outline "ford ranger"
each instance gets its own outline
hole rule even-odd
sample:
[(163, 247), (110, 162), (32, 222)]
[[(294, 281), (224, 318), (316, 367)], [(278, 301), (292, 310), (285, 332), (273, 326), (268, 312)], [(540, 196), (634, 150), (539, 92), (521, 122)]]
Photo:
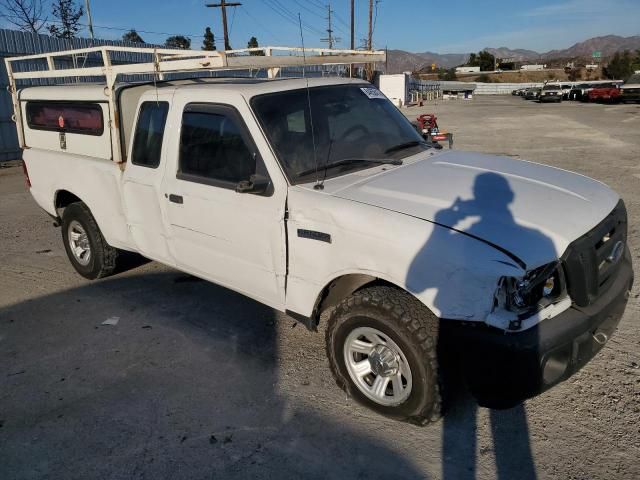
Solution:
[(457, 351), (470, 388), (482, 406), (510, 407), (567, 379), (593, 357), (610, 338), (622, 316), (634, 278), (627, 241), (627, 215), (623, 199), (601, 182), (557, 168), (493, 155), (430, 148), (407, 119), (378, 89), (363, 80), (339, 78), (291, 79), (199, 78), (134, 83), (30, 87), (13, 91), (28, 183), (34, 199), (61, 227), (63, 245), (74, 268), (88, 280), (112, 275), (122, 251), (130, 251), (229, 288), (292, 316), (314, 331), (325, 320), (326, 350), (336, 382), (353, 397), (381, 414), (423, 426), (441, 415), (442, 351)]

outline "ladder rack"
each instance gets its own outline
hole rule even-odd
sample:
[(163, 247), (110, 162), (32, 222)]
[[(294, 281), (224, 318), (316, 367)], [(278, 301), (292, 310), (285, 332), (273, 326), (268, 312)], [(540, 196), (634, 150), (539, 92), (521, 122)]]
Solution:
[[(21, 125), (21, 110), (18, 99), (17, 81), (47, 79), (104, 77), (111, 118), (117, 119), (115, 91), (116, 84), (120, 76), (152, 75), (159, 80), (164, 80), (166, 74), (261, 69), (266, 69), (269, 78), (275, 78), (282, 68), (291, 67), (367, 64), (386, 61), (386, 53), (382, 51), (345, 50), (321, 48), (280, 47), (274, 46), (222, 51), (206, 51), (108, 46), (51, 52), (25, 56), (5, 58), (5, 62), (9, 81), (9, 92), (11, 93), (20, 144), (24, 147)], [(80, 56), (84, 58), (83, 67), (61, 68), (60, 61), (66, 58), (74, 59)], [(139, 62), (114, 58), (114, 54), (149, 56), (151, 61)], [(84, 66), (86, 60), (91, 54), (95, 54), (96, 59), (101, 60), (102, 66)], [(118, 122), (112, 122), (112, 139), (120, 139)], [(124, 156), (115, 148), (115, 160), (122, 163)], [(20, 67), (26, 63), (30, 72)], [(37, 70), (33, 71), (34, 64), (39, 64)]]
[[(11, 85), (17, 80), (71, 77), (87, 77), (104, 76), (107, 80), (107, 86), (112, 89), (119, 75), (140, 75), (147, 74), (162, 75), (167, 73), (261, 69), (267, 69), (270, 77), (274, 77), (280, 68), (296, 66), (361, 64), (385, 61), (386, 55), (384, 51), (338, 50), (334, 49), (287, 47), (264, 47), (222, 51), (204, 51), (108, 46), (53, 52), (5, 59)], [(92, 53), (100, 54), (103, 66), (72, 68), (59, 68), (56, 64), (56, 59), (81, 55), (86, 56)], [(114, 62), (112, 57), (113, 53), (143, 54), (152, 55), (153, 62)], [(33, 62), (39, 60), (46, 60), (46, 70), (30, 71), (25, 72), (14, 69), (14, 65), (27, 61)]]

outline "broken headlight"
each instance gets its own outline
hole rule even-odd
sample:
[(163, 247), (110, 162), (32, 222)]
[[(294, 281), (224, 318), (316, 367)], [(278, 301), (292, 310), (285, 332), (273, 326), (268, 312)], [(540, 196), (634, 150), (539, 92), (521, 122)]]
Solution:
[(521, 317), (533, 314), (565, 296), (564, 279), (560, 262), (552, 262), (536, 269), (529, 271), (523, 278), (507, 277), (501, 277), (496, 297), (496, 306), (504, 306), (507, 310), (517, 313)]

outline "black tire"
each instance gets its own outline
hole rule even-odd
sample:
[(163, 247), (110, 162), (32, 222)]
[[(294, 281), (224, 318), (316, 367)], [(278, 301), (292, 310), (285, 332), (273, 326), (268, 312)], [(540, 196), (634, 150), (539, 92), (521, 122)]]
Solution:
[[(391, 418), (423, 426), (440, 419), (442, 415), (441, 389), (439, 384), (437, 347), (439, 324), (437, 317), (415, 298), (407, 293), (389, 286), (375, 286), (360, 290), (345, 299), (331, 312), (326, 333), (326, 349), (332, 372), (337, 384), (352, 397), (364, 405), (381, 414)], [(352, 380), (345, 364), (344, 353), (345, 342), (350, 333), (357, 327), (369, 327), (380, 331), (398, 345), (406, 358), (410, 368), (413, 381), (411, 392), (405, 401), (395, 406), (387, 406), (376, 402), (367, 397)]]
[[(101, 232), (89, 208), (82, 202), (69, 204), (65, 209), (62, 218), (62, 234), (64, 246), (68, 257), (71, 263), (77, 272), (84, 277), (91, 280), (102, 278), (113, 274), (116, 268), (118, 254), (118, 250), (108, 245)], [(90, 249), (91, 255), (88, 264), (84, 265), (79, 261), (71, 250), (69, 239), (69, 226), (74, 221), (80, 224), (86, 233)]]

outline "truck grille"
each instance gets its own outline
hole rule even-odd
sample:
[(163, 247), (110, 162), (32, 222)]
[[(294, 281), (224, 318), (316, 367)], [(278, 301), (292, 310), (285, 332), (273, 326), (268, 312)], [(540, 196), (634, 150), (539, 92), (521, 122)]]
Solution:
[(626, 248), (627, 234), (627, 213), (624, 203), (621, 199), (612, 212), (599, 224), (585, 235), (571, 243), (561, 260), (564, 266), (568, 292), (575, 304), (580, 307), (588, 306), (611, 286), (621, 263), (615, 254), (620, 254), (621, 243), (622, 241), (622, 256)]

